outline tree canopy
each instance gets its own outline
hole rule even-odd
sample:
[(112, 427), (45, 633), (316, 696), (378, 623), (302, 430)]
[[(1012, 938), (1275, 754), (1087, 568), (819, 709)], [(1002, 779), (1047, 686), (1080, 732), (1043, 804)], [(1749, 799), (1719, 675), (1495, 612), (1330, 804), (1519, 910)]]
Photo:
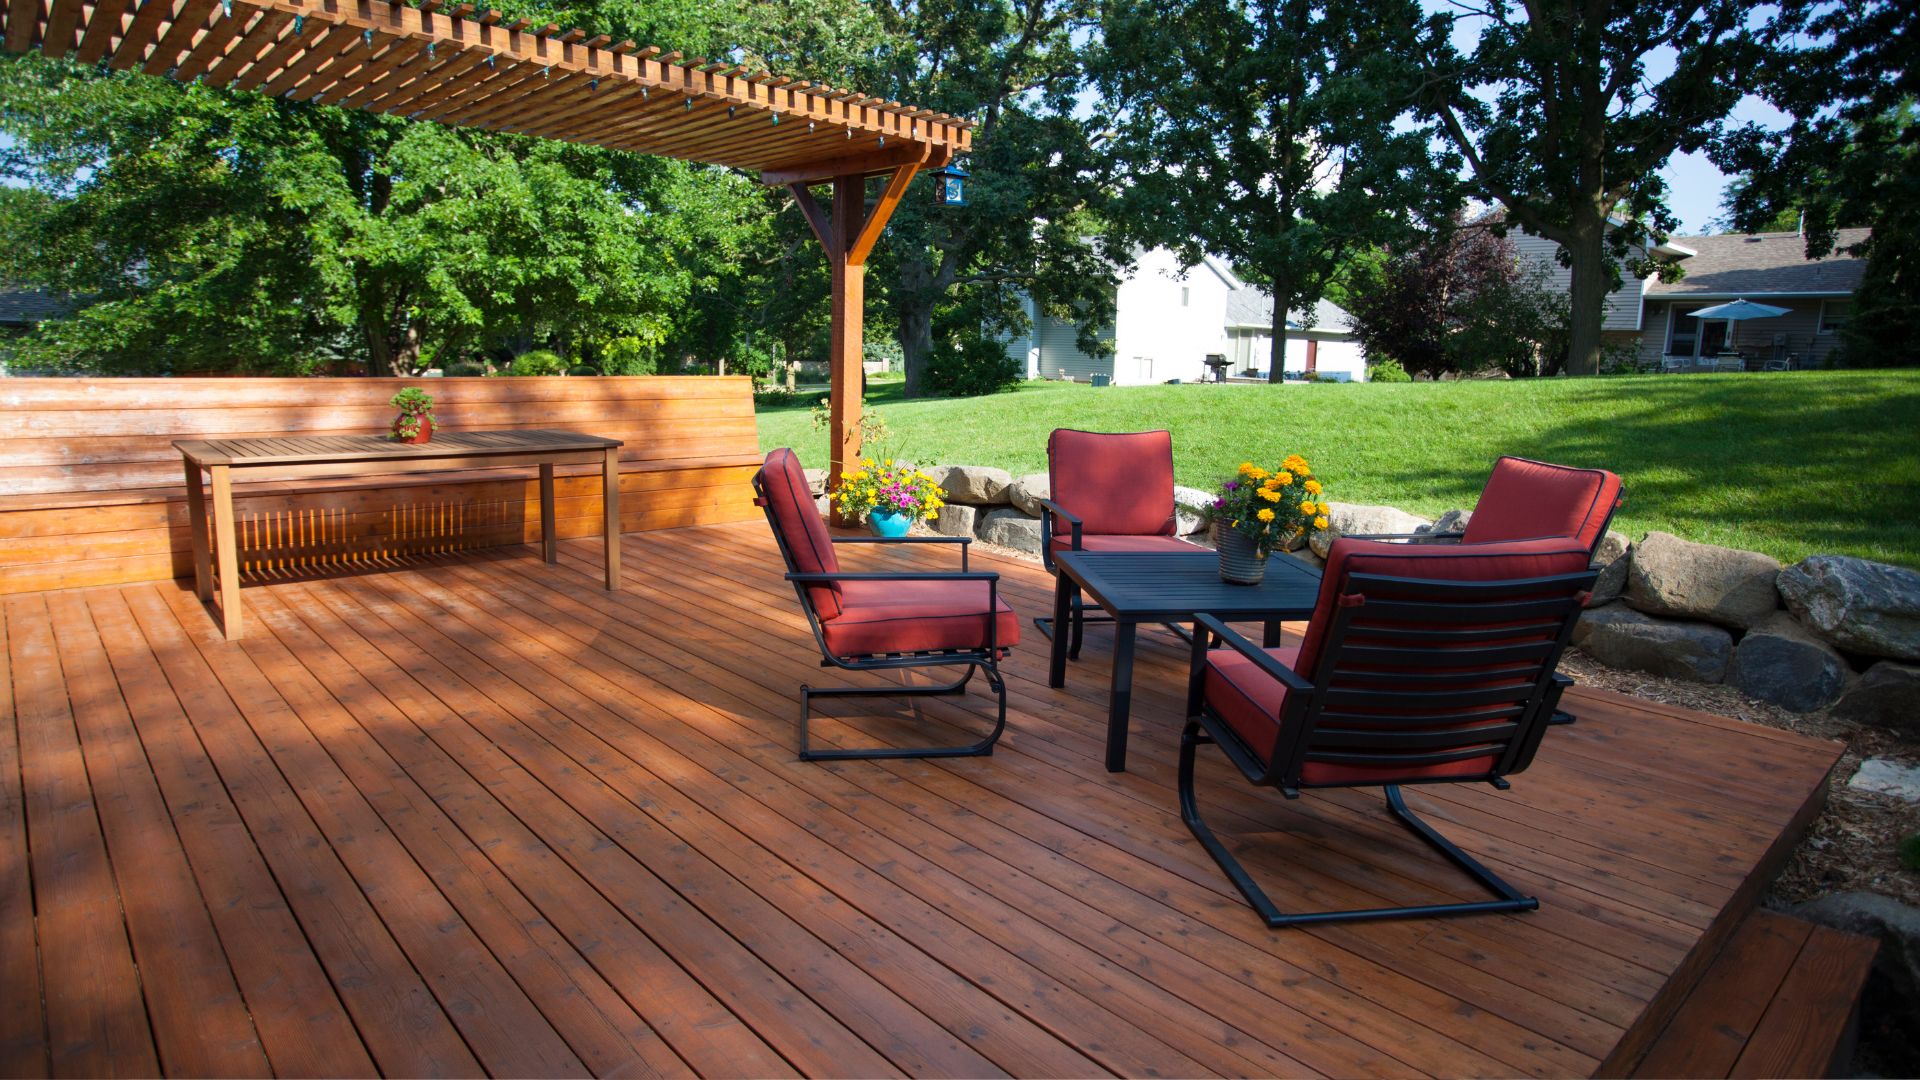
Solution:
[[(1677, 226), (1659, 171), (1675, 153), (1702, 150), (1718, 137), (1733, 106), (1761, 80), (1761, 70), (1780, 49), (1780, 29), (1797, 16), (1802, 0), (1758, 8), (1742, 0), (1662, 0), (1658, 2), (1456, 1), (1452, 9), (1427, 18), (1420, 53), (1425, 73), (1423, 105), (1467, 164), (1477, 191), (1505, 209), (1507, 222), (1560, 245), (1571, 275), (1567, 370), (1579, 375), (1598, 371), (1605, 296), (1621, 282), (1621, 274), (1673, 273), (1638, 253)], [(1456, 43), (1462, 35), (1472, 37), (1471, 48)]]
[[(1110, 129), (1120, 211), (1114, 216), (1121, 235), (1141, 245), (1167, 245), (1192, 266), (1206, 253), (1224, 257), (1269, 291), (1274, 300), (1274, 356), (1284, 356), (1287, 311), (1313, 309), (1351, 256), (1408, 234), (1421, 217), (1446, 204), (1453, 187), (1449, 156), (1431, 153), (1431, 133), (1410, 117), (1418, 73), (1408, 62), (1419, 11), (1410, 0), (1363, 0), (1334, 4), (1303, 0), (1113, 0), (1107, 5), (1097, 77)], [(1270, 378), (1280, 381), (1283, 365), (1275, 359)]]

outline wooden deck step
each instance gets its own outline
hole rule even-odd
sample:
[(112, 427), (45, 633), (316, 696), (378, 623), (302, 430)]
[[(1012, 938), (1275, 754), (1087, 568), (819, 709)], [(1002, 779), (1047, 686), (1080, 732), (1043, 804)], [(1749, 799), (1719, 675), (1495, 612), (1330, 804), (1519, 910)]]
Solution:
[(1736, 930), (1632, 1075), (1647, 1077), (1786, 1077), (1833, 1076), (1847, 1064), (1859, 999), (1878, 944), (1874, 939), (1821, 927), (1777, 912), (1756, 909)]

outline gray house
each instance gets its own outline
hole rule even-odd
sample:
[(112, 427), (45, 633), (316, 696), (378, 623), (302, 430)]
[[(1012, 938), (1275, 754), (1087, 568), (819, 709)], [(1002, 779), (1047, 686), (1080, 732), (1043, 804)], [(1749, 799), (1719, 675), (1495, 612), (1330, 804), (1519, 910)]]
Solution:
[[(1675, 238), (1694, 253), (1681, 260), (1685, 278), (1669, 285), (1653, 279), (1645, 283), (1643, 327), (1637, 343), (1642, 362), (1653, 364), (1665, 357), (1705, 357), (1731, 350), (1754, 356), (1793, 358), (1802, 366), (1820, 366), (1835, 348), (1865, 267), (1865, 258), (1836, 252), (1816, 261), (1805, 258), (1805, 237), (1793, 232)], [(1694, 318), (1688, 313), (1738, 298), (1788, 309), (1787, 315), (1732, 323)], [(1868, 229), (1841, 229), (1836, 246), (1842, 249), (1865, 239)]]

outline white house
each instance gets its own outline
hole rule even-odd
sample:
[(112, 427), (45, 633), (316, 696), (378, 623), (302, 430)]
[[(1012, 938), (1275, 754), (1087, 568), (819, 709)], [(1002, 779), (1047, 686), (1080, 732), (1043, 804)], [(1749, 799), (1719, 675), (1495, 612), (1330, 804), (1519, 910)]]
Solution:
[[(1027, 377), (1087, 381), (1103, 375), (1116, 385), (1203, 381), (1214, 376), (1207, 357), (1224, 357), (1229, 378), (1265, 379), (1272, 358), (1272, 298), (1241, 281), (1223, 262), (1211, 256), (1188, 268), (1167, 248), (1140, 253), (1131, 272), (1117, 285), (1115, 324), (1101, 328), (1096, 336), (1114, 341), (1114, 355), (1096, 358), (1078, 348), (1076, 324), (1041, 313), (1028, 301), (1029, 332), (1008, 342), (1009, 354), (1024, 361)], [(1335, 378), (1363, 382), (1365, 366), (1345, 311), (1323, 300), (1307, 328), (1303, 313), (1290, 313), (1285, 370), (1304, 373), (1310, 370)]]

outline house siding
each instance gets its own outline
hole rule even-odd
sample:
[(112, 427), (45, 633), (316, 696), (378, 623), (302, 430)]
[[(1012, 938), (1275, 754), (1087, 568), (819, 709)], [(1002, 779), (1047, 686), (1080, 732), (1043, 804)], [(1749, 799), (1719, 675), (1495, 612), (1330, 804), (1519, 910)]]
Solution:
[[(1623, 286), (1607, 295), (1603, 309), (1602, 331), (1639, 331), (1643, 325), (1643, 295), (1646, 282), (1623, 272)], [(1516, 227), (1508, 235), (1519, 256), (1542, 265), (1547, 272), (1546, 287), (1563, 294), (1569, 294), (1571, 286), (1571, 269), (1560, 264), (1557, 256), (1560, 244), (1534, 235)]]

